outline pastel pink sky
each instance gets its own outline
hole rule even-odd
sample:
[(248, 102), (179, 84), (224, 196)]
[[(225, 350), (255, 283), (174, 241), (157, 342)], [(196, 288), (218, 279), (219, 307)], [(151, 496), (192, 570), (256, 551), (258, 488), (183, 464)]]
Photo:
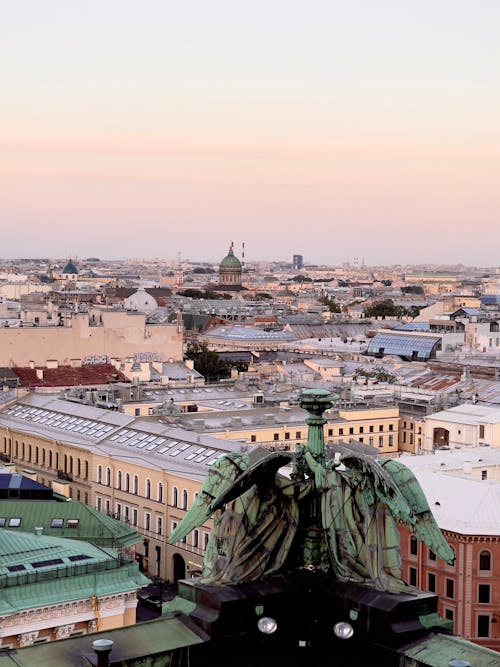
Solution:
[(421, 1), (416, 8), (400, 2), (290, 2), (189, 1), (185, 2), (90, 0), (79, 2), (20, 0), (4, 8), (0, 29), (1, 121), (0, 128), (0, 221), (4, 231), (0, 256), (159, 257), (217, 261), (225, 254), (229, 241), (245, 242), (247, 259), (289, 259), (293, 253), (303, 254), (306, 261), (333, 264), (363, 256), (368, 264), (438, 262), (498, 266), (500, 239), (500, 49), (500, 2)]

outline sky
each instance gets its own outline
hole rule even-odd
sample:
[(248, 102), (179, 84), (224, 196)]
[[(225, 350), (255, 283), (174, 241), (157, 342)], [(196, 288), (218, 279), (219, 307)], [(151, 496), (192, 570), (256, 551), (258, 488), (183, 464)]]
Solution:
[(245, 260), (290, 259), (300, 253), (306, 262), (332, 265), (362, 257), (367, 265), (431, 263), (500, 266), (500, 1), (491, 0), (209, 0), (17, 0), (2, 3), (0, 26), (0, 257), (179, 258), (195, 261), (220, 261), (233, 241), (237, 256), (245, 243)]

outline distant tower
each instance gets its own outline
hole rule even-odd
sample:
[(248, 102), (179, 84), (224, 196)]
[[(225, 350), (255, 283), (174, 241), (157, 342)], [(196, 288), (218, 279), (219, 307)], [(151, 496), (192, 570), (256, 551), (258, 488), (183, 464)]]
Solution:
[(239, 259), (234, 254), (233, 250), (234, 244), (231, 242), (228, 254), (224, 257), (219, 266), (219, 287), (224, 288), (224, 287), (232, 289), (241, 289), (242, 277), (242, 265)]
[(303, 267), (303, 256), (298, 254), (294, 254), (293, 256), (293, 260), (292, 265), (294, 270), (301, 270)]
[(245, 263), (245, 243), (243, 240), (242, 245), (242, 255), (241, 264), (243, 270)]
[(183, 285), (184, 279), (182, 266), (180, 256), (180, 251), (178, 254), (178, 260), (174, 273), (174, 285), (179, 286)]

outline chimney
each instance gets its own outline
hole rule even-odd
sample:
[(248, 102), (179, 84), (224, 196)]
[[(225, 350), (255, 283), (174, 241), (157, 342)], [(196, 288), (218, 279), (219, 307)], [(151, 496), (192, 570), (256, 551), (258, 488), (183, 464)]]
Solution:
[(110, 663), (109, 659), (109, 655), (113, 647), (113, 641), (106, 639), (100, 639), (94, 641), (92, 645), (95, 652), (97, 656), (97, 667), (108, 667)]

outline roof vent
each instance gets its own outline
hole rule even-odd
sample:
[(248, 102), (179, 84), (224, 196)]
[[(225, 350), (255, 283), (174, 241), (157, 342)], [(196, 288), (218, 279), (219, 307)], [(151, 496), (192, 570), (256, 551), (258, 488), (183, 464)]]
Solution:
[(43, 533), (43, 528), (44, 527), (38, 526), (34, 528), (35, 535), (37, 536), (41, 536)]

